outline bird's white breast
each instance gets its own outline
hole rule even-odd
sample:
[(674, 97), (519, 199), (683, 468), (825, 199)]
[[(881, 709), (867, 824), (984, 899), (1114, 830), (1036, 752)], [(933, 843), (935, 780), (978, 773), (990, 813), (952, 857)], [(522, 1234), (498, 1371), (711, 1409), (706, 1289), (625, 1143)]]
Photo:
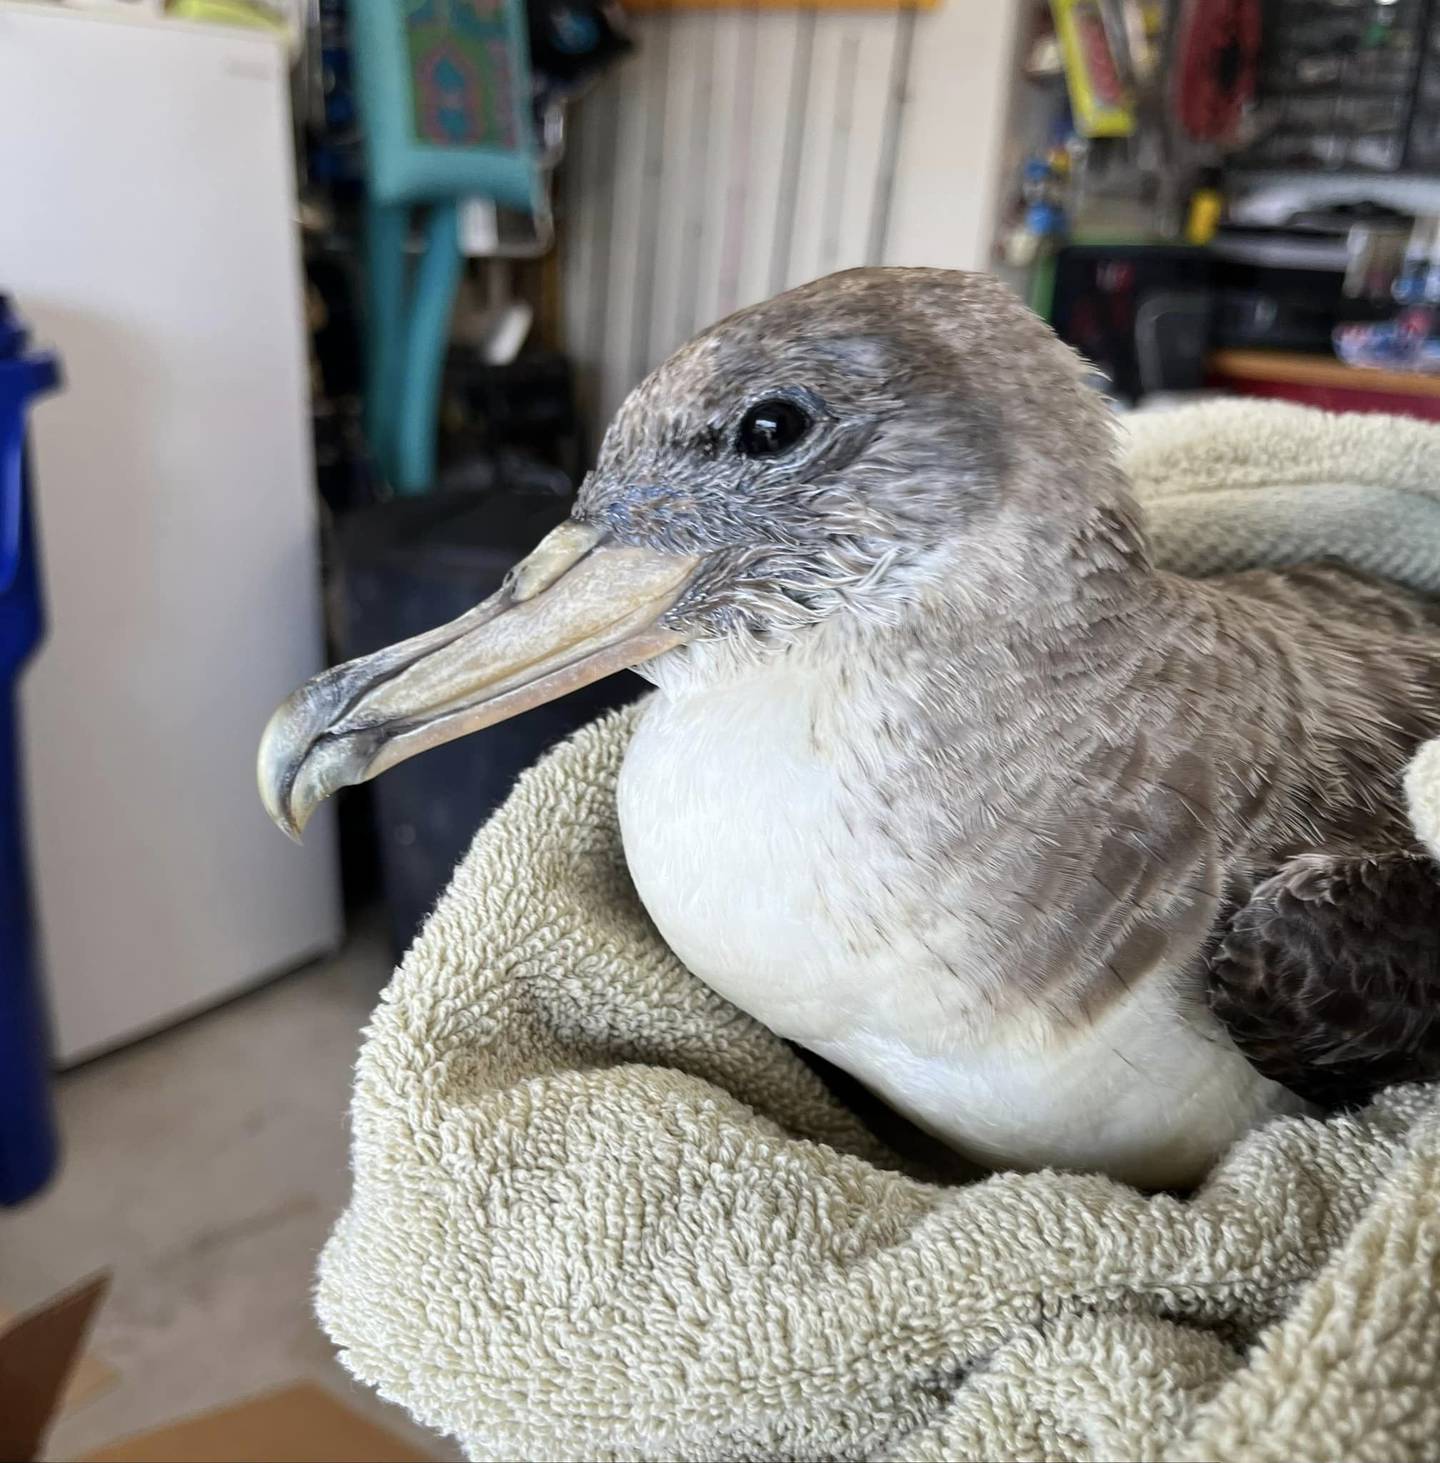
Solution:
[(816, 755), (809, 739), (809, 698), (797, 686), (778, 696), (767, 678), (673, 702), (662, 694), (653, 698), (627, 753), (619, 785), (619, 809), (627, 861), (642, 898), (667, 941), (689, 968), (730, 999), (784, 1034), (809, 1042), (833, 1035), (847, 1023), (833, 1001), (835, 972), (846, 964), (826, 905), (825, 865), (844, 854), (839, 813), (842, 795), (832, 767)]
[(896, 848), (867, 829), (852, 765), (826, 737), (829, 688), (817, 674), (783, 666), (714, 688), (653, 697), (627, 754), (619, 784), (619, 810), (626, 855), (638, 892), (666, 941), (686, 965), (721, 994), (775, 1030), (849, 1071), (902, 1112), (961, 1151), (993, 1166), (1095, 1168), (1150, 1185), (1192, 1182), (1247, 1125), (1292, 1104), (1283, 1090), (1257, 1076), (1223, 1036), (1183, 1017), (1166, 978), (1152, 978), (1085, 1028), (1063, 1028), (1027, 1002), (1006, 1013), (980, 999), (981, 983), (965, 981), (966, 962), (994, 958), (976, 946), (965, 906), (987, 896), (975, 872), (960, 866), (930, 895), (926, 926), (917, 930), (914, 908), (893, 895)]

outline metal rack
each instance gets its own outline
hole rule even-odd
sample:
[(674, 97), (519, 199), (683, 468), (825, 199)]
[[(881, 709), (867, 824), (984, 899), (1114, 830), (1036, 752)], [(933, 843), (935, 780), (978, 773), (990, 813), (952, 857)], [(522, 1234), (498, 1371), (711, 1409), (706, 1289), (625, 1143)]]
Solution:
[(1251, 166), (1384, 172), (1425, 171), (1440, 167), (1440, 0), (1267, 0), (1264, 17), (1265, 39), (1260, 81), (1259, 135), (1243, 159)]

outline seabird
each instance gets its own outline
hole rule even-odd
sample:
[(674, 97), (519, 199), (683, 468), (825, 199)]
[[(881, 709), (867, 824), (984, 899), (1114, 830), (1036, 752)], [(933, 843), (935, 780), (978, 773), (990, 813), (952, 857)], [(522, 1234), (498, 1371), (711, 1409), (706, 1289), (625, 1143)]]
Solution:
[(1393, 1080), (1440, 1077), (1440, 876), (1406, 824), (1401, 769), (1422, 739), (1440, 733), (1440, 610), (1417, 595), (1324, 565), (1189, 581), (1157, 570), (1117, 455), (1113, 422), (1074, 354), (993, 278), (939, 270), (862, 269), (828, 277), (731, 316), (683, 348), (637, 388), (619, 411), (568, 520), (512, 571), (499, 593), (450, 625), (317, 676), (276, 711), (259, 753), (261, 793), (274, 820), (296, 836), (319, 800), (411, 756), (623, 667), (636, 666), (656, 685), (625, 759), (617, 793), (626, 856), (640, 896), (662, 935), (689, 969), (775, 1031), (841, 1066), (921, 1126), (988, 1166), (1100, 1170), (1149, 1187), (1193, 1184), (1236, 1136), (1272, 1114), (1354, 1104)]

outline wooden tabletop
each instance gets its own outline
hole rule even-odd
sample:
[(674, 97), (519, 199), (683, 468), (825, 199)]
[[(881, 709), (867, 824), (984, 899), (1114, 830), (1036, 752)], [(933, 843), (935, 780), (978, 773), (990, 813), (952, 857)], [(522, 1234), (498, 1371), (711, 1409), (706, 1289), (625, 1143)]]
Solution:
[(1334, 358), (1306, 354), (1257, 350), (1222, 350), (1211, 354), (1206, 361), (1211, 374), (1232, 379), (1283, 382), (1307, 386), (1426, 397), (1440, 397), (1440, 375), (1351, 365)]

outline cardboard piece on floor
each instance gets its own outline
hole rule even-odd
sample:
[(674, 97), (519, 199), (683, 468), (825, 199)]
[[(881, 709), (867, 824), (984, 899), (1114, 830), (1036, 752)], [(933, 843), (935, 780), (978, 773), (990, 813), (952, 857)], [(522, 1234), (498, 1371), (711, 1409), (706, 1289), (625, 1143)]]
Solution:
[(429, 1457), (383, 1427), (356, 1413), (315, 1383), (299, 1383), (127, 1438), (84, 1456), (78, 1463), (336, 1463), (430, 1463)]
[[(92, 1351), (86, 1350), (77, 1359), (58, 1401), (57, 1413), (67, 1412), (116, 1386), (120, 1379), (119, 1372)], [(19, 1318), (20, 1313), (0, 1303), (0, 1335)]]
[(109, 1284), (109, 1276), (101, 1274), (14, 1321), (0, 1335), (0, 1463), (28, 1463), (39, 1455), (79, 1356), (93, 1315)]

